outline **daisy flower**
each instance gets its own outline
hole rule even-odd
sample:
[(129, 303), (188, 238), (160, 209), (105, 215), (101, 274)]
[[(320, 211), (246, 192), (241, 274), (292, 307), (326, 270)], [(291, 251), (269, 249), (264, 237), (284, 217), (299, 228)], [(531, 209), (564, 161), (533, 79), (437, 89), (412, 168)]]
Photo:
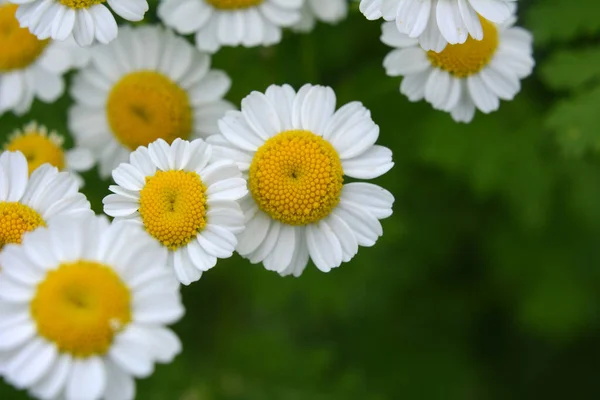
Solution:
[(30, 174), (43, 164), (48, 163), (58, 168), (58, 170), (70, 172), (73, 177), (78, 181), (79, 187), (83, 186), (84, 182), (77, 172), (83, 172), (89, 170), (93, 165), (93, 159), (89, 150), (81, 148), (74, 148), (68, 150), (64, 148), (64, 137), (53, 130), (49, 132), (45, 126), (39, 125), (34, 121), (26, 125), (23, 130), (16, 130), (9, 136), (7, 141), (4, 146), (4, 150), (21, 152), (27, 159)]
[(383, 64), (389, 76), (404, 76), (399, 90), (412, 102), (424, 99), (436, 109), (451, 113), (453, 119), (458, 122), (469, 122), (473, 119), (476, 108), (485, 113), (496, 111), (500, 104), (499, 100), (512, 100), (520, 90), (520, 80), (531, 74), (534, 64), (532, 53), (532, 35), (523, 28), (512, 26), (514, 19), (509, 20), (507, 24), (498, 25), (481, 18), (481, 23), (485, 34), (483, 40), (479, 41), (470, 38), (463, 44), (449, 45), (440, 53), (422, 50), (416, 40), (398, 32), (392, 23), (385, 23), (382, 28), (382, 42), (396, 48), (387, 55)]
[(304, 0), (163, 0), (158, 6), (158, 15), (164, 24), (185, 35), (195, 33), (196, 46), (201, 50), (209, 52), (216, 52), (223, 46), (237, 46), (242, 45), (246, 47), (267, 46), (280, 43), (282, 35), (282, 27), (289, 27), (300, 21), (300, 11)]
[(302, 9), (302, 13), (300, 21), (292, 27), (293, 29), (300, 32), (306, 32), (311, 31), (314, 27), (316, 19), (327, 23), (334, 24), (346, 18), (348, 11), (348, 4), (347, 0), (330, 0), (326, 1), (320, 0), (306, 0), (305, 4)]
[(27, 160), (22, 153), (5, 151), (0, 154), (0, 250), (7, 244), (20, 243), (25, 233), (30, 232), (40, 227), (45, 226), (50, 219), (62, 216), (76, 217), (92, 212), (89, 203), (83, 194), (79, 193), (77, 182), (68, 172), (58, 172), (57, 168), (45, 163), (33, 172), (30, 177)]
[(375, 144), (379, 134), (379, 128), (373, 121), (368, 110), (359, 102), (348, 103), (336, 111), (336, 95), (330, 87), (305, 85), (296, 93), (289, 85), (279, 86), (272, 85), (265, 93), (253, 92), (242, 101), (241, 111), (230, 111), (218, 122), (222, 135), (211, 136), (208, 141), (214, 145), (216, 156), (235, 160), (240, 168), (248, 174), (249, 195), (240, 202), (245, 215), (246, 229), (240, 236), (237, 251), (253, 263), (262, 262), (266, 268), (284, 275), (300, 276), (310, 258), (321, 271), (326, 272), (350, 260), (358, 251), (359, 246), (372, 246), (383, 232), (379, 220), (391, 215), (394, 198), (388, 191), (376, 185), (362, 182), (344, 183), (344, 178), (370, 179), (380, 176), (393, 167), (392, 154), (389, 149)]
[(218, 132), (217, 120), (227, 111), (234, 108), (232, 104), (222, 99), (232, 83), (225, 72), (210, 69), (210, 56), (197, 50), (184, 39), (158, 26), (146, 26), (138, 28), (123, 27), (118, 38), (109, 45), (93, 47), (91, 64), (76, 75), (70, 91), (76, 102), (69, 110), (69, 127), (78, 146), (89, 149), (99, 163), (99, 173), (104, 178), (108, 178), (114, 168), (128, 159), (130, 152), (161, 138), (170, 143), (179, 136), (184, 139), (209, 136)]
[(412, 38), (418, 38), (420, 44), (425, 50), (442, 51), (448, 44), (462, 44), (470, 37), (481, 41), (484, 37), (484, 28), (480, 21), (479, 15), (492, 22), (499, 24), (506, 22), (512, 15), (515, 8), (516, 0), (361, 0), (360, 7), (361, 12), (369, 19), (377, 19), (382, 17), (387, 21), (394, 21), (398, 30)]
[(244, 230), (244, 216), (237, 201), (247, 194), (246, 182), (237, 166), (231, 161), (225, 160), (211, 161), (212, 147), (199, 138), (191, 142), (177, 139), (170, 145), (161, 138), (147, 147), (140, 147), (130, 155), (130, 162), (122, 164), (113, 171), (113, 178), (117, 184), (109, 188), (114, 194), (109, 195), (103, 200), (105, 214), (139, 224), (168, 252), (168, 264), (174, 271), (180, 282), (187, 285), (200, 279), (202, 272), (214, 267), (218, 259), (231, 257), (237, 244), (236, 235)]
[(26, 29), (20, 27), (15, 15), (18, 5), (8, 4), (4, 0), (0, 0), (0, 115), (7, 111), (12, 111), (19, 115), (26, 113), (30, 108), (34, 97), (48, 103), (52, 102), (59, 98), (64, 92), (63, 74), (72, 67), (81, 67), (88, 62), (89, 56), (87, 51), (78, 47), (72, 39), (62, 42), (56, 42), (49, 40), (39, 40)]
[(58, 218), (42, 228), (25, 236), (21, 245), (8, 245), (0, 255), (0, 369), (6, 381), (19, 389), (27, 389), (32, 396), (43, 399), (89, 400), (104, 399), (133, 399), (135, 395), (135, 378), (143, 378), (152, 374), (155, 363), (169, 363), (181, 350), (180, 340), (166, 325), (176, 322), (184, 313), (176, 280), (165, 266), (166, 258), (161, 249), (136, 226), (128, 224), (109, 224), (106, 217), (89, 215), (78, 218)]
[[(20, 23), (21, 27), (28, 28), (30, 32), (42, 40), (50, 38), (61, 42), (72, 35), (77, 43), (81, 46), (90, 46), (96, 40), (104, 45), (117, 38), (118, 28), (114, 17), (106, 6), (102, 4), (106, 0), (8, 0), (19, 5), (16, 16)], [(108, 3), (114, 12), (124, 19), (130, 21), (141, 21), (149, 7), (146, 0), (108, 0)]]

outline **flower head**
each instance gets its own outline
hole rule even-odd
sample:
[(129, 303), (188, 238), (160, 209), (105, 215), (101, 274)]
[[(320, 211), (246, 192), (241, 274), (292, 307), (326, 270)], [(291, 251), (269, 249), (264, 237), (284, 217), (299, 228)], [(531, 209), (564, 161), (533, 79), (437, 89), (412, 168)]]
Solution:
[(389, 53), (383, 62), (388, 76), (404, 76), (399, 90), (412, 101), (424, 99), (437, 109), (449, 112), (457, 122), (470, 122), (474, 116), (475, 108), (487, 114), (497, 110), (500, 104), (499, 99), (512, 100), (520, 90), (520, 80), (531, 74), (534, 64), (532, 53), (532, 38), (529, 32), (521, 28), (512, 26), (512, 20), (508, 24), (498, 25), (481, 18), (484, 36), (480, 41), (470, 38), (462, 44), (450, 45), (440, 52), (426, 51), (421, 48), (416, 40), (398, 32), (392, 22), (383, 24), (382, 42), (397, 48)]
[(0, 115), (7, 111), (12, 111), (19, 115), (26, 113), (30, 108), (35, 97), (45, 102), (52, 102), (59, 98), (64, 92), (63, 74), (72, 67), (80, 67), (86, 64), (90, 58), (87, 51), (78, 47), (71, 38), (63, 42), (56, 42), (48, 39), (40, 40), (26, 29), (19, 26), (19, 22), (16, 17), (17, 5), (10, 4), (0, 0), (0, 66)]
[(125, 20), (132, 21), (141, 21), (149, 7), (146, 0), (13, 0), (8, 0), (20, 5), (16, 15), (22, 27), (29, 28), (30, 32), (42, 40), (50, 38), (59, 41), (63, 41), (72, 36), (79, 46), (88, 46), (97, 41), (102, 44), (106, 44), (117, 38), (118, 28), (114, 17), (104, 3), (108, 2), (113, 11)]
[(370, 117), (370, 113), (360, 102), (352, 102), (335, 111), (336, 99), (333, 90), (327, 87), (305, 85), (296, 93), (289, 85), (279, 86), (272, 85), (265, 93), (253, 92), (243, 100), (241, 111), (230, 111), (219, 123), (222, 134), (213, 136), (207, 140), (215, 146), (215, 154), (220, 157), (233, 159), (248, 176), (250, 194), (243, 199), (241, 204), (245, 215), (246, 229), (240, 236), (237, 252), (254, 263), (262, 262), (267, 269), (276, 271), (283, 275), (293, 274), (299, 276), (305, 268), (310, 258), (319, 269), (326, 272), (351, 259), (358, 251), (359, 246), (372, 246), (383, 232), (379, 219), (389, 217), (394, 198), (388, 191), (376, 185), (361, 182), (345, 183), (345, 178), (371, 179), (382, 175), (393, 166), (391, 150), (375, 144), (380, 130)]
[(9, 244), (17, 244), (21, 242), (25, 234), (38, 228), (46, 226), (50, 219), (66, 215), (74, 217), (92, 213), (89, 203), (83, 194), (78, 192), (78, 185), (75, 179), (67, 172), (58, 172), (57, 168), (49, 164), (45, 164), (34, 170), (30, 177), (27, 160), (22, 153), (6, 151), (0, 154), (0, 249)]
[(135, 394), (134, 377), (142, 378), (151, 375), (156, 362), (168, 364), (181, 349), (180, 341), (165, 325), (176, 322), (183, 314), (177, 283), (170, 271), (165, 268), (166, 258), (154, 241), (150, 240), (139, 227), (127, 224), (109, 224), (106, 218), (89, 215), (77, 218), (58, 218), (25, 237), (21, 246), (8, 245), (0, 255), (0, 338), (0, 368), (6, 381), (20, 389), (28, 389), (31, 395), (45, 399), (64, 398), (68, 400), (95, 399), (133, 399)]
[(76, 103), (69, 111), (69, 125), (77, 145), (90, 150), (99, 164), (99, 173), (104, 178), (109, 177), (113, 169), (128, 159), (130, 152), (160, 138), (170, 143), (177, 138), (190, 139), (207, 136), (218, 132), (217, 121), (226, 111), (234, 108), (230, 103), (222, 99), (231, 84), (230, 78), (222, 71), (210, 70), (210, 57), (196, 49), (184, 39), (165, 29), (155, 26), (145, 26), (138, 28), (123, 27), (118, 39), (108, 45), (94, 48), (92, 52), (93, 63), (76, 76), (71, 91)]
[(67, 150), (64, 147), (64, 137), (60, 135), (54, 130), (50, 131), (44, 126), (40, 125), (33, 121), (28, 124), (21, 130), (16, 130), (13, 134), (8, 137), (8, 141), (4, 144), (4, 149), (10, 151), (19, 151), (26, 157), (28, 164), (30, 174), (41, 165), (47, 163), (56, 167), (62, 171), (69, 171), (78, 182), (81, 188), (84, 183), (83, 179), (76, 173), (89, 170), (93, 164), (93, 159), (91, 154), (87, 149), (77, 148)]
[(368, 19), (377, 19), (382, 17), (387, 21), (395, 21), (394, 26), (402, 33), (416, 39), (424, 49), (439, 52), (445, 48), (447, 44), (462, 44), (470, 37), (476, 40), (482, 40), (484, 36), (484, 28), (480, 22), (479, 16), (498, 24), (504, 23), (510, 19), (515, 9), (516, 0), (384, 0), (361, 0), (360, 9)]
[(244, 230), (244, 217), (237, 201), (247, 193), (246, 184), (237, 166), (232, 162), (225, 160), (211, 161), (212, 147), (200, 139), (189, 142), (177, 138), (171, 145), (160, 139), (146, 147), (140, 147), (130, 155), (130, 162), (122, 164), (113, 171), (113, 177), (118, 186), (110, 186), (113, 193), (104, 199), (104, 210), (109, 215), (142, 225), (148, 234), (169, 253), (168, 263), (182, 283), (187, 285), (198, 280), (203, 272), (215, 266), (218, 258), (231, 257), (237, 243), (236, 235)]

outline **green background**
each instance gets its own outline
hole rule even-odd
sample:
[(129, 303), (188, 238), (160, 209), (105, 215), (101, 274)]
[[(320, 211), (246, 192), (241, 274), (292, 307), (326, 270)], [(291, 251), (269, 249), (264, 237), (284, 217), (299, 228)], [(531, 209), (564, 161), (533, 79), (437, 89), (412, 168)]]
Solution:
[[(306, 36), (287, 32), (282, 43), (272, 48), (224, 49), (214, 57), (214, 67), (226, 70), (234, 81), (227, 98), (237, 104), (252, 90), (264, 91), (271, 83), (299, 86), (307, 82), (331, 85), (338, 95), (338, 105), (358, 99), (366, 105), (381, 128), (379, 143), (393, 149), (396, 166), (376, 182), (395, 194), (394, 215), (383, 222), (384, 235), (374, 248), (363, 248), (352, 261), (326, 275), (310, 265), (301, 278), (282, 278), (235, 256), (205, 274), (200, 281), (182, 290), (188, 314), (175, 326), (185, 349), (170, 366), (159, 365), (153, 377), (138, 382), (138, 399), (224, 400), (417, 399), (597, 399), (600, 395), (599, 241), (600, 237), (600, 45), (600, 4), (594, 1), (546, 0), (534, 2), (520, 1), (520, 23), (535, 33), (537, 70), (523, 82), (523, 90), (513, 102), (503, 102), (499, 111), (490, 115), (477, 114), (471, 125), (455, 124), (448, 114), (435, 111), (426, 103), (409, 103), (398, 91), (399, 79), (386, 77), (380, 63), (389, 49), (379, 42), (380, 22), (368, 22), (354, 7), (348, 20), (336, 26), (319, 24), (314, 32)], [(0, 118), (1, 137), (32, 119), (66, 134), (66, 110), (71, 102), (67, 95), (52, 105), (37, 103), (23, 119), (6, 114)], [(95, 171), (90, 171), (84, 191), (99, 213), (109, 182), (99, 180)], [(0, 382), (0, 399), (19, 399), (25, 396)], [(148, 20), (155, 21), (153, 4)]]

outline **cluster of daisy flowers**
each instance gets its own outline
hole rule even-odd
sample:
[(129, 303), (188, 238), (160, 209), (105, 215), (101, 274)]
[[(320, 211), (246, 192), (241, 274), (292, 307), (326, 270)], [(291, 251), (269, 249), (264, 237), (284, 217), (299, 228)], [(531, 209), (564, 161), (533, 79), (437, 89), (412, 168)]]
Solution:
[[(130, 399), (135, 397), (135, 379), (150, 376), (156, 363), (170, 363), (183, 347), (169, 327), (184, 315), (179, 287), (196, 282), (220, 260), (236, 254), (283, 276), (300, 276), (310, 262), (325, 273), (352, 259), (361, 247), (372, 247), (384, 232), (380, 221), (392, 215), (393, 195), (382, 187), (365, 181), (382, 176), (393, 167), (391, 150), (378, 144), (379, 130), (368, 109), (358, 101), (339, 106), (332, 88), (308, 84), (296, 89), (288, 85), (272, 85), (263, 92), (253, 91), (237, 106), (224, 99), (233, 83), (226, 72), (211, 68), (211, 54), (226, 46), (265, 46), (280, 42), (283, 27), (299, 32), (311, 30), (317, 20), (336, 24), (349, 13), (346, 0), (161, 0), (156, 13), (165, 25), (117, 26), (112, 11), (127, 21), (141, 21), (148, 10), (147, 0), (9, 0), (0, 0), (0, 113), (27, 114), (35, 97), (51, 104), (65, 92), (64, 73), (75, 69), (68, 92), (74, 101), (68, 111), (69, 137), (32, 122), (8, 136), (0, 154), (0, 377), (40, 399)], [(361, 0), (359, 7), (368, 19), (384, 18), (382, 41), (395, 48), (383, 61), (389, 76), (404, 76), (399, 90), (412, 101), (425, 100), (435, 108), (450, 113), (456, 121), (470, 122), (477, 108), (486, 114), (499, 108), (499, 99), (511, 100), (533, 68), (531, 34), (514, 26), (516, 6), (511, 0)], [(101, 178), (115, 181), (103, 201), (104, 215), (95, 215), (81, 189), (85, 183), (81, 175), (95, 166)], [(194, 45), (179, 35), (194, 34)]]

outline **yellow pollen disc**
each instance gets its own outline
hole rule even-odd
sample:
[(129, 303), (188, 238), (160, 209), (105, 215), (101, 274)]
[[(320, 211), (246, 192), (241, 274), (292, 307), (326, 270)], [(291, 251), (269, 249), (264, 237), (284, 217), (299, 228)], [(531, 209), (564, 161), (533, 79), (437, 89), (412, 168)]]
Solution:
[(229, 10), (249, 8), (257, 6), (264, 2), (264, 0), (205, 0), (214, 7), (218, 9)]
[(111, 268), (103, 264), (92, 261), (80, 260), (75, 262), (62, 264), (55, 270), (48, 273), (45, 279), (38, 286), (31, 306), (31, 314), (37, 326), (37, 333), (56, 344), (60, 351), (79, 357), (86, 357), (105, 354), (111, 346), (114, 335), (123, 329), (131, 320), (131, 298), (129, 289)]
[(499, 37), (497, 28), (494, 24), (480, 17), (481, 24), (483, 29), (483, 39), (478, 41), (469, 36), (464, 44), (447, 45), (445, 49), (439, 54), (429, 50), (427, 54), (432, 65), (444, 70), (457, 77), (462, 78), (478, 73), (481, 70), (490, 62), (499, 44)]
[(339, 201), (343, 183), (343, 171), (339, 155), (329, 142), (309, 131), (295, 130), (281, 133), (267, 140), (257, 151), (251, 163), (249, 174), (249, 188), (259, 208), (276, 220), (289, 225), (303, 225), (316, 222), (329, 215)]
[(24, 154), (28, 162), (29, 175), (37, 168), (44, 163), (48, 163), (56, 167), (60, 170), (64, 169), (65, 161), (65, 154), (60, 144), (53, 137), (35, 132), (27, 132), (26, 134), (15, 136), (10, 142), (5, 145), (5, 150), (12, 151), (19, 151)]
[(33, 230), (41, 226), (45, 226), (45, 222), (39, 214), (33, 209), (21, 203), (15, 202), (0, 202), (0, 250), (6, 244), (20, 244), (24, 234)]
[(127, 74), (117, 82), (110, 92), (107, 103), (107, 115), (110, 126), (115, 136), (120, 143), (132, 150), (140, 146), (146, 146), (150, 143), (160, 138), (170, 143), (178, 137), (185, 139), (189, 137), (192, 130), (192, 109), (186, 92), (175, 83), (161, 73), (150, 71), (141, 71)]
[(48, 44), (50, 40), (38, 40), (36, 36), (30, 33), (27, 28), (21, 28), (15, 14), (18, 6), (11, 4), (0, 5), (0, 73), (18, 69), (22, 69), (33, 63), (42, 53)]
[(197, 173), (188, 171), (176, 170), (169, 171), (157, 171), (153, 177), (147, 177), (145, 185), (140, 192), (140, 205), (139, 212), (147, 232), (171, 250), (175, 250), (188, 244), (197, 234), (203, 230), (206, 224), (206, 188)]
[(86, 9), (95, 5), (100, 4), (105, 2), (107, 0), (59, 0), (60, 3), (65, 6), (74, 9)]

